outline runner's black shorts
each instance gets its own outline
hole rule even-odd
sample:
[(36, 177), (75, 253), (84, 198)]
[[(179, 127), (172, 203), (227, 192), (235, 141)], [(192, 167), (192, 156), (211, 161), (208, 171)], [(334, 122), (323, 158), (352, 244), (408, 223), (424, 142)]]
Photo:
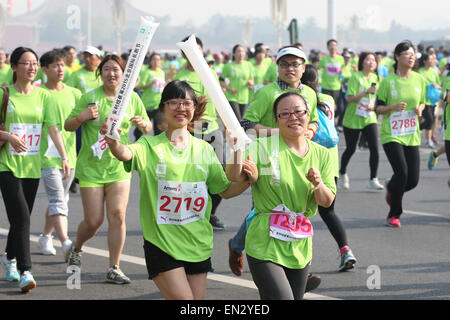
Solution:
[(156, 246), (144, 239), (144, 250), (146, 263), (149, 279), (153, 279), (155, 277), (160, 273), (172, 270), (183, 266), (187, 275), (201, 274), (214, 271), (213, 270), (211, 261), (211, 257), (206, 260), (198, 262), (191, 262), (176, 260)]

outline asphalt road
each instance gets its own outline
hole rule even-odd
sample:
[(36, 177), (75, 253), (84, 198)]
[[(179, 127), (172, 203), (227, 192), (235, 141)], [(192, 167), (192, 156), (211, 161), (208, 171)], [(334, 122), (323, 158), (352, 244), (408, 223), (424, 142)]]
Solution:
[[(434, 170), (430, 171), (425, 167), (430, 149), (421, 148), (421, 169), (419, 186), (404, 196), (404, 213), (401, 218), (402, 228), (398, 229), (389, 228), (384, 225), (388, 210), (384, 197), (385, 193), (366, 190), (369, 171), (367, 150), (358, 150), (349, 164), (350, 190), (338, 191), (335, 209), (345, 226), (350, 245), (358, 261), (354, 270), (343, 273), (336, 272), (339, 262), (338, 248), (326, 226), (318, 214), (311, 220), (315, 229), (313, 258), (311, 271), (323, 278), (320, 287), (304, 297), (308, 299), (387, 300), (450, 299), (450, 249), (448, 245), (450, 237), (450, 191), (447, 183), (450, 171), (444, 154)], [(162, 296), (152, 281), (147, 279), (143, 250), (143, 242), (139, 219), (139, 196), (138, 177), (135, 173), (132, 180), (132, 188), (127, 213), (127, 237), (120, 267), (132, 280), (131, 284), (123, 286), (104, 283), (108, 261), (106, 221), (97, 235), (86, 243), (83, 256), (83, 270), (79, 284), (67, 272), (67, 266), (63, 261), (58, 240), (54, 240), (58, 252), (56, 256), (42, 256), (37, 246), (37, 238), (42, 230), (47, 199), (42, 181), (39, 188), (31, 220), (31, 250), (33, 266), (32, 271), (38, 286), (31, 294), (21, 294), (16, 283), (8, 283), (4, 277), (4, 269), (0, 266), (0, 300), (105, 300), (161, 300)], [(214, 249), (212, 257), (214, 272), (209, 274), (207, 285), (207, 300), (258, 300), (259, 296), (247, 267), (243, 276), (235, 277), (228, 268), (228, 241), (235, 233), (251, 206), (250, 191), (240, 196), (222, 202), (218, 210), (219, 217), (227, 226), (224, 231), (216, 231), (214, 235)], [(80, 194), (70, 194), (69, 235), (74, 240), (78, 225), (83, 217)], [(5, 248), (8, 225), (4, 205), (0, 203), (0, 248)], [(392, 170), (380, 145), (379, 177), (381, 181), (391, 176)], [(340, 153), (344, 145), (341, 134)]]

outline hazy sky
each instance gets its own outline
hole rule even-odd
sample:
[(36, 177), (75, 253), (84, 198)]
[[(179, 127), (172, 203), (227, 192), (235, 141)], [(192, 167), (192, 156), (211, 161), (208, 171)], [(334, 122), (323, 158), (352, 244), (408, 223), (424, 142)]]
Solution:
[[(336, 24), (348, 25), (351, 16), (358, 15), (361, 19), (362, 27), (371, 27), (378, 30), (388, 30), (392, 19), (395, 19), (397, 23), (416, 29), (450, 28), (450, 0), (433, 0), (429, 1), (419, 0), (379, 0), (375, 1), (359, 0), (334, 0), (335, 6), (335, 16)], [(245, 18), (260, 17), (270, 17), (270, 0), (147, 0), (129, 0), (133, 5), (155, 15), (171, 15), (170, 25), (180, 25), (190, 21), (197, 26), (201, 26), (213, 15), (219, 12), (224, 15), (230, 15), (241, 16)], [(287, 21), (293, 18), (297, 18), (301, 24), (309, 17), (313, 16), (321, 27), (325, 27), (327, 22), (327, 0), (287, 0)], [(14, 6), (13, 15), (26, 12), (27, 0), (13, 0)], [(32, 0), (33, 7), (41, 4), (43, 0)], [(1, 4), (6, 5), (7, 0), (0, 0)], [(77, 0), (72, 0), (75, 5)]]

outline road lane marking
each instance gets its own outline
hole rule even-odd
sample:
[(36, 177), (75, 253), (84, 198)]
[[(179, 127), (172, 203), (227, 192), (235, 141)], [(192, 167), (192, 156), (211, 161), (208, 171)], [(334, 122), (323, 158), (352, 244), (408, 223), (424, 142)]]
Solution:
[[(253, 281), (244, 279), (239, 279), (235, 277), (223, 275), (212, 273), (208, 273), (207, 278), (211, 280), (219, 282), (257, 290), (257, 288)], [(83, 246), (83, 253), (86, 253), (102, 257), (109, 258), (109, 251), (86, 246)], [(142, 258), (124, 254), (121, 254), (121, 261), (132, 263), (137, 265), (146, 266), (145, 258)], [(304, 298), (308, 300), (341, 300), (341, 299), (310, 293), (306, 293)], [(6, 229), (0, 227), (0, 235), (7, 236), (9, 231)], [(39, 237), (40, 236), (30, 235), (30, 241), (38, 243)], [(57, 240), (53, 242), (55, 247), (61, 247), (61, 242)]]

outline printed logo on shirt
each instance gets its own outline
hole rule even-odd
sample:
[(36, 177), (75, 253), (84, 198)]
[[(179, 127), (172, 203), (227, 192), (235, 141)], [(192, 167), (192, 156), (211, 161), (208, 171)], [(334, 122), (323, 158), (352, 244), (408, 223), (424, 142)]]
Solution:
[(43, 109), (38, 106), (37, 107), (36, 105), (35, 110), (42, 113)]

